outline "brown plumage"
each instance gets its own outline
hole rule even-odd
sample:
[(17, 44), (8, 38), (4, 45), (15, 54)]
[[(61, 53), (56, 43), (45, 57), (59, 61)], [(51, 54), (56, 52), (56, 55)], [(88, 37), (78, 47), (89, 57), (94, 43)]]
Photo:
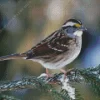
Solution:
[(1, 57), (0, 56), (0, 61), (12, 59), (21, 58), (35, 61), (40, 63), (46, 68), (54, 69), (59, 68), (61, 68), (73, 61), (78, 55), (80, 53), (82, 41), (82, 37), (81, 36), (83, 31), (81, 25), (82, 27), (82, 23), (80, 21), (73, 19), (68, 20), (65, 24), (64, 22), (63, 26), (60, 29), (52, 33), (52, 34), (42, 41), (28, 51), (20, 54), (14, 54)]

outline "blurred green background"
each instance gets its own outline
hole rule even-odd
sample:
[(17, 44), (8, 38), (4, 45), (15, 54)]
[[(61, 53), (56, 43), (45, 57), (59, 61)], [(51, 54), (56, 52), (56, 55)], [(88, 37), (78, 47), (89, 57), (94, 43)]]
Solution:
[[(82, 20), (83, 23), (86, 28), (87, 26), (88, 32), (83, 34), (83, 44), (82, 51), (77, 59), (72, 63), (68, 65), (67, 65), (66, 69), (69, 67), (94, 67), (100, 64), (100, 36), (99, 38), (100, 32), (100, 1), (98, 0), (0, 0), (0, 56), (2, 56), (14, 53), (21, 53), (26, 51), (43, 39), (54, 31), (58, 29), (64, 22), (70, 18), (76, 18)], [(23, 77), (31, 75), (39, 76), (40, 74), (45, 72), (45, 69), (39, 64), (35, 62), (25, 60), (17, 59), (18, 60), (13, 60), (0, 62), (0, 77), (1, 81), (8, 80), (12, 81), (13, 80), (17, 80), (22, 78)], [(21, 90), (10, 92), (5, 92), (5, 94), (13, 95), (14, 96), (23, 100), (52, 100), (52, 96), (51, 98), (46, 94), (40, 94), (42, 93), (37, 90), (31, 89), (24, 89), (26, 90)], [(100, 100), (100, 98), (96, 97), (92, 90), (87, 86), (79, 84), (75, 86), (79, 89), (79, 90), (85, 99), (86, 100)], [(54, 73), (59, 72), (59, 70), (50, 70), (50, 73)]]

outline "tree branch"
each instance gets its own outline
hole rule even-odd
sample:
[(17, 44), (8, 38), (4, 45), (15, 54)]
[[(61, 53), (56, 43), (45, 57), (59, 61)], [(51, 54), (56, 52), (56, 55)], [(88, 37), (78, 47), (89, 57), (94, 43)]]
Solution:
[[(65, 77), (63, 73), (55, 74), (51, 77), (49, 78), (46, 77), (48, 76), (44, 73), (43, 73), (38, 77), (33, 76), (24, 78), (20, 80), (9, 82), (4, 82), (1, 84), (0, 85), (0, 92), (7, 91), (17, 90), (22, 89), (26, 89), (26, 88), (30, 89), (35, 88), (39, 90), (43, 90), (43, 91), (47, 92), (57, 98), (57, 97), (60, 98), (56, 100), (62, 100), (63, 97), (63, 100), (72, 100), (76, 99), (75, 96), (76, 95), (75, 88), (74, 89), (71, 85), (71, 83), (76, 82), (78, 83), (83, 82), (81, 83), (85, 82), (95, 89), (95, 90), (98, 94), (100, 97), (100, 66), (99, 66), (94, 68), (80, 69), (73, 69), (69, 71), (71, 72), (68, 72), (66, 77), (64, 80), (64, 76)], [(61, 91), (59, 92), (53, 88), (52, 84), (57, 84), (61, 86)]]
[(6, 95), (0, 94), (0, 100), (21, 100), (16, 98), (15, 97)]

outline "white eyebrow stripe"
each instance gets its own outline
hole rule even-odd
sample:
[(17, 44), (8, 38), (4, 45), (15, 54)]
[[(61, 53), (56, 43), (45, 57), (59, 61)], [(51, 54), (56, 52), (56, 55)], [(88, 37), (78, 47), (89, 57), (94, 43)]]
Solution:
[(69, 26), (74, 26), (72, 25), (77, 24), (72, 22), (67, 22), (67, 23), (62, 26), (62, 27)]
[(77, 21), (81, 24), (83, 23), (79, 20)]

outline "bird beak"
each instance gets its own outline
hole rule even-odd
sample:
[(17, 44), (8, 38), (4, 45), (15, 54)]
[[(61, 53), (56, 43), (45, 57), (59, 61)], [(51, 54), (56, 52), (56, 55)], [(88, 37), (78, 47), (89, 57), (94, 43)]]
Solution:
[(82, 26), (78, 29), (82, 31), (87, 31), (87, 28), (83, 26)]

